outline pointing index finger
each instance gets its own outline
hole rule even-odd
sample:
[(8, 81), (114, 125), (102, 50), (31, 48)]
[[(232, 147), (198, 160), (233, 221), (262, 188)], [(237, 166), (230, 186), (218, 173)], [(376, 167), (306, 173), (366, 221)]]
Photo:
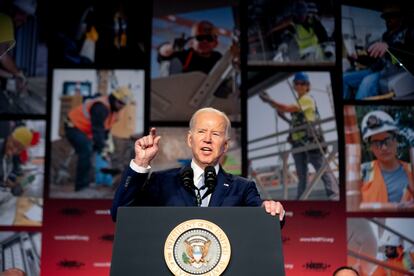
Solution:
[(150, 134), (154, 139), (156, 136), (156, 128), (154, 127), (153, 126), (150, 130)]

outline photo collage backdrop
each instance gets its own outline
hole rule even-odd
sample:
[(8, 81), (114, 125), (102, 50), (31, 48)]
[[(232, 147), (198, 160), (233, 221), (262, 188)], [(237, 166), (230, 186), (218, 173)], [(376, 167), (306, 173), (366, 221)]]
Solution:
[[(129, 0), (97, 1), (5, 0), (0, 3), (0, 153), (2, 167), (0, 174), (0, 271), (16, 268), (31, 276), (109, 275), (115, 228), (109, 210), (123, 171), (134, 156), (134, 142), (155, 126), (162, 137), (159, 154), (152, 164), (153, 171), (188, 165), (191, 161), (191, 152), (186, 143), (189, 119), (196, 109), (211, 106), (225, 112), (233, 123), (229, 150), (219, 163), (225, 171), (254, 180), (262, 199), (270, 199), (282, 202), (287, 212), (282, 237), (286, 275), (331, 275), (339, 266), (350, 265), (364, 275), (411, 275), (414, 271), (414, 96), (414, 11), (406, 1), (292, 0), (133, 1)], [(109, 115), (105, 123), (93, 127), (87, 123), (103, 113)]]

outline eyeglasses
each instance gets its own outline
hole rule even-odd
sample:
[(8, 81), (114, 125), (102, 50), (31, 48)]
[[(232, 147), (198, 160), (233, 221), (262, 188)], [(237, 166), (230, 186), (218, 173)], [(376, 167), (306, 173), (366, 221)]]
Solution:
[(216, 37), (212, 35), (198, 35), (194, 37), (196, 38), (195, 39), (200, 42), (204, 41), (211, 42), (215, 41)]
[(384, 145), (388, 147), (392, 145), (391, 144), (395, 139), (396, 138), (392, 135), (382, 140), (378, 140), (370, 141), (369, 144), (374, 147), (378, 149), (381, 149)]
[(308, 82), (304, 81), (294, 81), (294, 85), (303, 85), (301, 86), (305, 85), (308, 85)]

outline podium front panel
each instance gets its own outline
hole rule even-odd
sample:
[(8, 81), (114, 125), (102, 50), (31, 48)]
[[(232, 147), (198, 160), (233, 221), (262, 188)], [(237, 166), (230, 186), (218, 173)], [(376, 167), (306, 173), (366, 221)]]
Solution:
[(263, 207), (210, 207), (206, 208), (194, 207), (120, 207), (118, 211), (115, 239), (113, 250), (111, 269), (111, 276), (146, 275), (172, 275), (165, 262), (164, 255), (164, 246), (167, 238), (173, 229), (183, 222), (194, 219), (200, 219), (209, 221), (220, 227), (228, 237), (231, 247), (231, 256), (228, 266), (222, 275), (270, 275), (284, 276), (284, 268), (279, 219), (266, 213)]

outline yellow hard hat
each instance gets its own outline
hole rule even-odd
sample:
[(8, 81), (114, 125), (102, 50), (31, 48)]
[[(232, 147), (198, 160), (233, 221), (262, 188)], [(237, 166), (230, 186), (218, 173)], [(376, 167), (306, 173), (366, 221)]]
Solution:
[(5, 53), (12, 49), (15, 45), (14, 32), (13, 24), (11, 18), (5, 14), (1, 13), (0, 14), (0, 57)]
[(17, 127), (12, 133), (12, 136), (15, 140), (19, 142), (26, 148), (30, 146), (33, 138), (33, 134), (28, 128), (24, 126), (19, 126), (21, 127)]
[(132, 94), (131, 90), (127, 87), (126, 86), (123, 86), (119, 87), (115, 90), (112, 93), (113, 96), (118, 100), (126, 104), (132, 100)]

